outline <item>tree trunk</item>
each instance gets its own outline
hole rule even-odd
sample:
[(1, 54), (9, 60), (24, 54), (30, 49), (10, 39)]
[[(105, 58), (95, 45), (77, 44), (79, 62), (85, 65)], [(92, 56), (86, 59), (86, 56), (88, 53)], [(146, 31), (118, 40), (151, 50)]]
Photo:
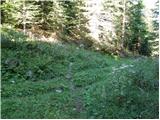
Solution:
[(125, 20), (126, 8), (126, 0), (123, 0), (123, 13), (122, 26), (122, 34), (121, 47), (123, 48), (124, 47), (124, 43), (125, 33), (125, 24), (126, 18)]
[(23, 2), (23, 31), (25, 35), (26, 33), (26, 11), (25, 0)]

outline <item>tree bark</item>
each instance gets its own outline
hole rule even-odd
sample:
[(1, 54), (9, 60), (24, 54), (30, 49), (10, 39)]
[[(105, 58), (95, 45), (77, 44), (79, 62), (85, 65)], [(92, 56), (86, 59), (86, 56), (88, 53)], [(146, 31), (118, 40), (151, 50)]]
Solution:
[(126, 9), (126, 0), (123, 0), (123, 13), (122, 26), (122, 34), (121, 47), (123, 48), (124, 47), (124, 43), (125, 33), (125, 25), (126, 17), (125, 19)]
[(26, 33), (26, 11), (25, 0), (23, 2), (23, 31), (25, 35)]

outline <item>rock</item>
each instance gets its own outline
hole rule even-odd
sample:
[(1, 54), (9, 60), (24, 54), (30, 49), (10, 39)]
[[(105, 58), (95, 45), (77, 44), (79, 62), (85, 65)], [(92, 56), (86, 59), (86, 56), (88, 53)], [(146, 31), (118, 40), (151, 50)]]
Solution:
[(30, 69), (29, 72), (28, 70), (26, 74), (27, 78), (32, 78), (33, 77), (33, 73)]
[(59, 89), (54, 90), (58, 93), (62, 93), (62, 91), (63, 90)]
[(5, 61), (5, 65), (10, 69), (12, 69), (20, 65), (20, 60), (16, 58), (9, 58)]
[(80, 46), (80, 48), (84, 48), (84, 44), (80, 44), (79, 48)]
[(10, 82), (14, 84), (16, 82), (13, 80)]

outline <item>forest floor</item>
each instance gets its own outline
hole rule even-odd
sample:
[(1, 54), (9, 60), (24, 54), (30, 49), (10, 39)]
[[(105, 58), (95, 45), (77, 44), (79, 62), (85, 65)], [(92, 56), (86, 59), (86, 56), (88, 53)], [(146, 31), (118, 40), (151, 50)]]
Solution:
[[(158, 74), (158, 59), (150, 57), (128, 58), (123, 58), (115, 57), (89, 50), (86, 50), (73, 45), (63, 44), (54, 44), (42, 42), (21, 40), (22, 39), (27, 39), (19, 36), (21, 35), (12, 34), (7, 38), (12, 37), (13, 41), (8, 43), (2, 47), (1, 62), (1, 73), (2, 77), (1, 86), (1, 94), (2, 98), (1, 115), (2, 118), (24, 118), (28, 119), (39, 118), (65, 119), (70, 118), (121, 118), (158, 118), (159, 110), (158, 89), (159, 91)], [(10, 34), (8, 30), (6, 35)]]

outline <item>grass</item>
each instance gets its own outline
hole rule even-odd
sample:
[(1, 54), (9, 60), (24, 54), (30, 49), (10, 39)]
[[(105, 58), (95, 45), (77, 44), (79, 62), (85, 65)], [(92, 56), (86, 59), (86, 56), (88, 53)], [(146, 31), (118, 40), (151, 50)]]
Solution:
[[(115, 59), (114, 57), (89, 50), (77, 47), (73, 45), (61, 44), (53, 44), (35, 41), (27, 41), (28, 38), (17, 32), (3, 28), (1, 33), (5, 36), (1, 38), (7, 40), (14, 39), (12, 42), (10, 41), (2, 43), (5, 47), (2, 47), (1, 62), (2, 77), (1, 84), (2, 85), (1, 94), (2, 98), (1, 105), (1, 118), (12, 118), (16, 119), (21, 118), (49, 118), (59, 118), (63, 119), (72, 118), (122, 118), (158, 118), (159, 111), (158, 88), (158, 60), (155, 58), (149, 58), (141, 57), (136, 59), (134, 58), (121, 58)], [(70, 73), (69, 70), (69, 63), (73, 64)], [(118, 69), (126, 65), (129, 65), (123, 69)], [(70, 74), (71, 78), (65, 77)]]

